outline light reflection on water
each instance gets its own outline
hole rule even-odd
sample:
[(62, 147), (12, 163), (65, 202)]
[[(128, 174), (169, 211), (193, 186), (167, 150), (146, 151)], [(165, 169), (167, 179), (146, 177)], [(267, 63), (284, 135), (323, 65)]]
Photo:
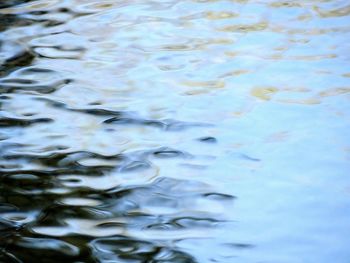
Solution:
[(307, 262), (346, 262), (350, 257), (348, 249), (350, 181), (347, 176), (350, 147), (348, 143), (350, 75), (349, 65), (350, 7), (345, 1), (251, 1), (247, 0), (225, 1), (93, 1), (7, 0), (0, 3), (0, 155), (0, 231), (0, 262), (9, 262)]

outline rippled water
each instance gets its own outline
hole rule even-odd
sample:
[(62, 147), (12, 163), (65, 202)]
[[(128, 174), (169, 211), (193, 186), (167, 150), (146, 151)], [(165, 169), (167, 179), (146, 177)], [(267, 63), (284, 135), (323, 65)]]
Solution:
[(305, 263), (324, 262), (347, 263), (350, 258), (349, 242), (350, 228), (349, 130), (350, 66), (350, 6), (348, 1), (316, 0), (281, 1), (263, 0), (122, 1), (74, 0), (5, 0), (0, 3), (0, 244), (0, 262), (167, 262), (204, 263), (208, 262)]

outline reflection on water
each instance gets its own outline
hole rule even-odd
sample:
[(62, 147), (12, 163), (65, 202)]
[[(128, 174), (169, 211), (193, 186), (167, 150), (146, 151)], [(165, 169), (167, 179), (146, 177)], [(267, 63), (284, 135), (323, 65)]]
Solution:
[(309, 0), (305, 1), (210, 1), (200, 0), (185, 1), (39, 0), (35, 1), (7, 0), (0, 4), (0, 255), (0, 262), (277, 262), (346, 262), (350, 257), (347, 238), (350, 233), (349, 213), (350, 181), (347, 176), (350, 147), (348, 142), (350, 75), (349, 65), (350, 5), (344, 1)]

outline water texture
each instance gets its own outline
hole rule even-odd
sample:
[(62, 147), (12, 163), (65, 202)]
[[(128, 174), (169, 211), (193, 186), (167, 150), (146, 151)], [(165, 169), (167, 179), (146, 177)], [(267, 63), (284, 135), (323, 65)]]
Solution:
[(350, 6), (348, 1), (316, 0), (279, 1), (275, 0), (166, 0), (162, 1), (124, 0), (3, 0), (0, 6), (0, 262), (58, 262), (207, 263), (211, 262), (234, 263), (348, 263), (350, 259), (350, 180), (349, 175), (350, 145), (348, 133), (350, 126)]

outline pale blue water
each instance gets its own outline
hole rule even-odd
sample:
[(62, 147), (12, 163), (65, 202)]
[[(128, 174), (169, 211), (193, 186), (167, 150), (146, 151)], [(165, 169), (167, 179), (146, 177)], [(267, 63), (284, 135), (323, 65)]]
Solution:
[(350, 263), (349, 238), (350, 234), (349, 119), (350, 65), (350, 4), (346, 1), (305, 0), (301, 1), (203, 1), (142, 1), (52, 0), (0, 2), (0, 203), (0, 262), (164, 262), (321, 263)]

